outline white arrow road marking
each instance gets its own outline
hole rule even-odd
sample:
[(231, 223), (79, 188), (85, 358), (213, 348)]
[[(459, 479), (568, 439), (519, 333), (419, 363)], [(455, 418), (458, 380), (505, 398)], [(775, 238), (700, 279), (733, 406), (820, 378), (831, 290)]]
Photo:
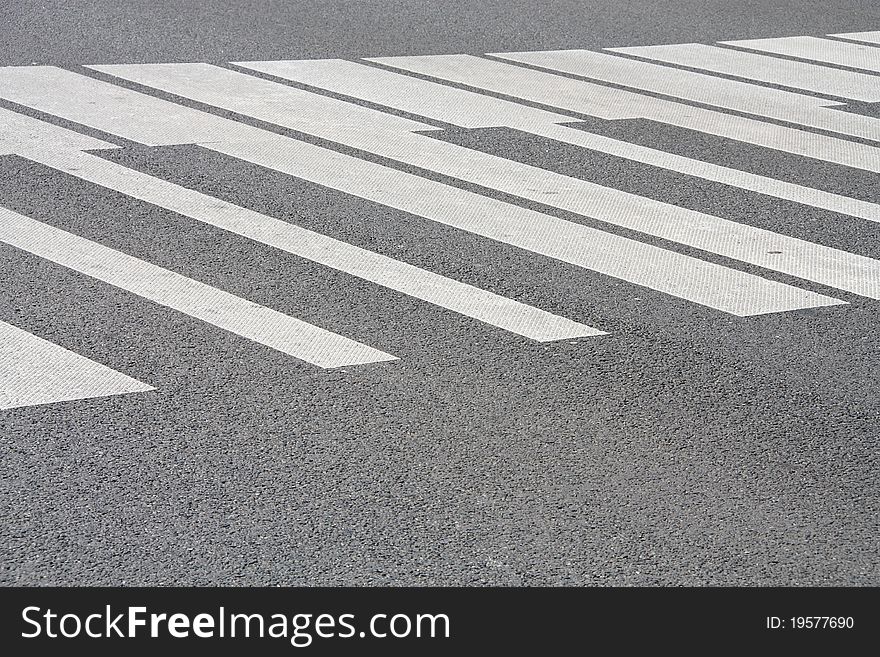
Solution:
[(0, 411), (21, 407), (150, 391), (155, 388), (5, 322), (0, 321)]
[(572, 122), (573, 118), (494, 97), (344, 60), (301, 60), (296, 61), (248, 62), (239, 65), (272, 75), (465, 128), (494, 127), (509, 127), (547, 138), (739, 188), (880, 223), (880, 205), (832, 193), (713, 164), (557, 124)]
[(320, 367), (326, 368), (389, 361), (395, 357), (339, 335), (197, 281), (4, 208), (0, 208), (0, 241), (170, 308)]
[[(142, 143), (148, 140), (173, 144), (172, 136), (182, 137), (177, 123), (197, 124), (202, 116), (213, 140), (199, 145), (428, 219), (739, 316), (753, 315), (844, 303), (828, 297), (574, 223), (317, 146), (238, 123), (53, 67), (0, 68), (0, 97)], [(118, 120), (121, 115), (138, 117), (135, 121)], [(205, 137), (206, 131), (198, 128), (195, 134)], [(229, 137), (223, 142), (224, 126)]]
[(539, 71), (468, 55), (438, 55), (429, 56), (370, 58), (371, 61), (483, 90), (580, 114), (608, 120), (648, 119), (739, 141), (854, 168), (880, 173), (880, 149), (867, 145), (705, 108), (692, 106), (581, 80), (571, 79), (545, 71)]

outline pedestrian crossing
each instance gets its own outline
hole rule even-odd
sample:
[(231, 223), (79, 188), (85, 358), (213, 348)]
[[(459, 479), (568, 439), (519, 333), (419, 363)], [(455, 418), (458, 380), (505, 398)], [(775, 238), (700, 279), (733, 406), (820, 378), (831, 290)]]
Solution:
[(186, 65), (141, 65), (100, 68), (125, 79), (277, 125), (290, 128), (455, 179), (654, 236), (869, 297), (880, 298), (880, 262), (646, 198), (440, 141), (414, 131), (431, 127), (420, 124), (389, 122), (387, 117), (397, 117), (214, 66)]
[[(23, 105), (147, 145), (191, 143), (280, 172), (517, 247), (740, 316), (832, 305), (841, 301), (671, 251), (484, 196), (480, 194), (227, 119), (62, 70), (32, 67), (16, 70), (2, 95)], [(388, 135), (389, 139), (422, 136), (398, 130)], [(397, 126), (422, 129), (430, 126), (408, 121)], [(61, 107), (56, 99), (59, 90), (68, 100)], [(221, 90), (216, 99), (223, 104), (225, 95)], [(356, 136), (356, 129), (344, 132)]]
[[(589, 117), (606, 121), (645, 119), (803, 158), (880, 174), (880, 118), (840, 111), (849, 102), (880, 102), (879, 32), (837, 35), (585, 50), (379, 57), (360, 60), (240, 61), (223, 64), (191, 63), (0, 67), (0, 155), (15, 155), (69, 176), (452, 312), (486, 327), (540, 342), (604, 336), (609, 327), (564, 316), (227, 201), (102, 157), (102, 150), (191, 145), (418, 217), (433, 223), (517, 249), (737, 317), (839, 306), (856, 297), (880, 300), (880, 260), (670, 203), (436, 138), (446, 129), (506, 128), (570, 146), (737, 190), (844, 216), (870, 227), (880, 222), (880, 195), (873, 189), (858, 198), (611, 137), (572, 124)], [(397, 361), (392, 353), (273, 309), (12, 210), (0, 207), (0, 242), (194, 318), (318, 368), (334, 368)], [(0, 320), (0, 409), (154, 390), (149, 386)]]
[(573, 121), (572, 117), (419, 78), (400, 75), (390, 71), (343, 60), (306, 60), (302, 61), (240, 62), (240, 66), (357, 99), (464, 128), (508, 127), (560, 142), (755, 192), (873, 221), (880, 221), (880, 205), (697, 160), (561, 125)]
[[(624, 88), (631, 80), (626, 74), (610, 76), (602, 69), (574, 66), (574, 70), (582, 70), (586, 79), (563, 77), (560, 70), (539, 70), (513, 65), (534, 55), (536, 59), (570, 54), (572, 50), (545, 53), (507, 54), (508, 62), (465, 55), (374, 58), (370, 60), (406, 71), (468, 86), (480, 91), (504, 95), (516, 100), (535, 103), (554, 109), (609, 120), (646, 119), (762, 147), (880, 174), (880, 157), (875, 146), (858, 143), (827, 134), (817, 133), (751, 116), (727, 113), (718, 108), (680, 103), (687, 99), (644, 95), (639, 90), (668, 95), (664, 85), (654, 85), (650, 74), (664, 70), (657, 66), (645, 76), (647, 89)], [(634, 62), (624, 60), (620, 66), (632, 67)], [(615, 83), (621, 86), (604, 86), (598, 82)], [(577, 51), (579, 57), (586, 58), (585, 51)], [(681, 95), (689, 95), (685, 88)], [(609, 55), (606, 62), (615, 58)], [(750, 85), (760, 92), (761, 88)]]

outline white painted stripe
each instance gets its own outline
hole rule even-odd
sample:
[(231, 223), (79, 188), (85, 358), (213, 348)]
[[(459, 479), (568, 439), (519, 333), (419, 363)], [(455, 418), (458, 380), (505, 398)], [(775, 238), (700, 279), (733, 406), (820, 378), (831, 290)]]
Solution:
[(395, 360), (393, 356), (205, 284), (6, 209), (0, 207), (0, 241), (231, 332), (315, 365), (326, 368)]
[(375, 62), (483, 90), (580, 114), (609, 120), (648, 119), (756, 145), (864, 170), (880, 173), (880, 149), (832, 137), (703, 108), (683, 105), (675, 102), (588, 82), (467, 55), (440, 55), (407, 57), (371, 58)]
[(150, 391), (155, 388), (7, 323), (0, 321), (0, 411), (21, 407)]
[(771, 53), (875, 72), (880, 72), (880, 51), (872, 46), (838, 41), (809, 36), (793, 36), (780, 38), (742, 40), (719, 42), (724, 44)]
[(503, 126), (517, 129), (547, 138), (751, 191), (869, 220), (880, 222), (880, 205), (701, 161), (556, 124), (573, 121), (571, 117), (553, 113), (494, 97), (344, 60), (299, 60), (301, 61), (247, 62), (239, 65), (255, 70), (377, 104), (466, 128)]
[[(397, 209), (540, 254), (729, 313), (744, 316), (839, 304), (836, 300), (694, 258), (570, 222), (313, 145), (254, 128), (245, 140), (235, 141), (242, 134), (237, 124), (187, 108), (186, 122), (196, 122), (199, 116), (232, 124), (229, 139), (200, 144), (205, 147)], [(144, 94), (116, 87), (111, 93), (102, 88), (112, 85), (62, 70), (48, 87), (41, 76), (35, 76), (32, 88), (20, 83), (19, 93), (13, 94), (1, 83), (0, 96), (40, 110), (49, 104), (66, 119), (115, 134), (116, 122), (110, 115), (137, 115), (140, 123), (153, 121), (144, 127), (144, 135), (165, 142), (178, 131), (169, 117), (181, 109), (170, 108), (151, 115), (152, 104), (143, 104)], [(139, 142), (136, 125), (125, 125), (128, 137)], [(102, 98), (101, 111), (95, 111), (91, 99)], [(185, 135), (179, 135), (185, 144), (192, 141)], [(0, 84), (5, 74), (0, 69)], [(66, 99), (57, 103), (55, 96)]]
[[(322, 125), (313, 125), (301, 119), (319, 107), (329, 123), (337, 116), (341, 122), (347, 120), (349, 103), (296, 89), (234, 71), (208, 65), (130, 65), (101, 67), (104, 71), (181, 96), (320, 137), (335, 139), (346, 145), (433, 172), (616, 225), (815, 282), (873, 298), (880, 298), (880, 261), (823, 246), (541, 169), (417, 134), (384, 130), (381, 112), (370, 110), (356, 130), (333, 128), (326, 133)], [(374, 114), (377, 118), (375, 125), (368, 120)], [(288, 96), (283, 90), (299, 92)]]
[(649, 59), (798, 89), (865, 102), (880, 102), (880, 79), (873, 75), (823, 66), (816, 64), (696, 43), (623, 48), (611, 48), (612, 51)]
[(858, 32), (839, 34), (834, 34), (829, 36), (846, 39), (880, 45), (880, 31), (869, 31), (865, 32)]
[(841, 106), (841, 103), (801, 94), (654, 64), (586, 50), (567, 50), (496, 54), (500, 58), (637, 89), (740, 112), (866, 139), (880, 140), (880, 122), (877, 118), (828, 109)]
[(394, 290), (489, 324), (541, 342), (606, 334), (599, 330), (388, 257), (346, 243), (131, 169), (87, 153), (44, 153), (30, 153), (29, 158), (81, 178), (216, 227)]
[(0, 155), (20, 154), (33, 149), (45, 148), (50, 143), (56, 148), (76, 150), (88, 150), (117, 148), (114, 144), (95, 139), (48, 123), (38, 121), (32, 118), (0, 107)]

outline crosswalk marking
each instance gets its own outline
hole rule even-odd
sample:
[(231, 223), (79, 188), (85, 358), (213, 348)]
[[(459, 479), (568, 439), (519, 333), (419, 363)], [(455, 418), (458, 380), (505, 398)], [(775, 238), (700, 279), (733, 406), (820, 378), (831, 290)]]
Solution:
[(425, 56), (368, 58), (371, 61), (487, 91), (576, 113), (608, 120), (648, 119), (764, 147), (880, 174), (880, 149), (834, 137), (695, 106), (685, 106), (676, 102), (588, 82), (469, 55), (433, 55)]
[(0, 208), (0, 241), (86, 275), (320, 367), (327, 368), (395, 360), (394, 356), (226, 292), (4, 208)]
[[(840, 110), (841, 100), (880, 102), (880, 31), (832, 35), (720, 42), (722, 47), (695, 43), (588, 50), (371, 58), (362, 62), (335, 60), (235, 62), (231, 69), (202, 63), (92, 66), (91, 77), (50, 66), (0, 67), (0, 99), (101, 131), (111, 143), (0, 107), (0, 155), (15, 155), (254, 241), (540, 342), (603, 335), (603, 331), (112, 162), (89, 151), (123, 148), (120, 138), (152, 147), (191, 144), (511, 246), (738, 316), (841, 305), (844, 301), (675, 251), (676, 244), (873, 299), (880, 299), (880, 261), (593, 183), (434, 138), (442, 127), (503, 127), (721, 184), (878, 223), (880, 205), (595, 134), (569, 124), (586, 115), (606, 120), (647, 119), (834, 164), (880, 173), (880, 148), (851, 138), (880, 142), (879, 118)], [(392, 355), (15, 212), (0, 207), (0, 241), (323, 368), (396, 360)], [(154, 388), (0, 321), (0, 409), (149, 390)], [(522, 200), (671, 242), (664, 248), (522, 206)], [(208, 106), (200, 109), (121, 86), (120, 79)], [(242, 116), (323, 140), (321, 146), (250, 123)], [(308, 88), (258, 77), (261, 72)]]
[(346, 243), (128, 168), (87, 153), (41, 152), (28, 153), (28, 158), (78, 177), (233, 233), (330, 267), (498, 327), (541, 342), (606, 334), (599, 330), (388, 257)]
[[(704, 74), (586, 50), (499, 53), (494, 55), (504, 59), (580, 76), (716, 107), (726, 110), (731, 110), (865, 139), (880, 140), (880, 119), (829, 109), (843, 104), (816, 97)], [(610, 49), (620, 53), (626, 49)]]
[[(196, 124), (202, 114), (216, 127), (221, 120), (230, 125), (228, 142), (217, 128), (212, 135), (214, 141), (200, 144), (207, 148), (419, 216), (588, 269), (739, 316), (755, 315), (839, 304), (841, 301), (551, 216), (303, 142), (253, 128), (244, 141), (240, 124), (185, 107), (193, 116), (186, 117), (187, 124)], [(173, 125), (179, 118), (180, 106), (151, 97), (66, 71), (52, 74), (53, 86), (41, 85), (44, 75), (38, 73), (36, 89), (22, 84), (20, 72), (18, 86), (12, 94), (10, 86), (0, 85), (0, 97), (48, 112), (50, 106), (58, 116), (113, 134), (119, 129), (128, 138), (140, 142), (138, 130), (143, 125), (145, 136), (168, 143), (163, 126), (185, 143), (195, 143)], [(138, 123), (120, 125), (115, 116), (138, 115)], [(93, 105), (97, 100), (104, 111), (95, 112)], [(0, 82), (6, 71), (0, 68)]]
[(880, 31), (868, 31), (864, 32), (858, 32), (838, 34), (829, 35), (829, 36), (874, 44), (880, 44)]
[[(345, 102), (210, 65), (182, 64), (178, 65), (128, 65), (100, 67), (102, 71), (190, 99), (328, 139), (413, 166), (609, 223), (871, 298), (880, 299), (880, 261), (787, 236), (578, 179), (409, 132), (386, 131), (384, 113), (372, 109), (362, 116), (356, 130), (348, 130), (352, 104)], [(319, 111), (324, 118), (318, 125), (302, 119)]]
[(611, 51), (748, 79), (869, 103), (880, 101), (880, 80), (871, 74), (849, 71), (800, 61), (784, 59), (767, 55), (695, 43), (608, 49)]
[(791, 37), (727, 41), (719, 42), (728, 45), (820, 62), (880, 73), (880, 50), (871, 46), (809, 36), (793, 36)]
[(344, 60), (289, 60), (264, 62), (239, 62), (240, 66), (348, 96), (465, 128), (492, 127), (510, 127), (551, 139), (724, 184), (880, 223), (880, 205), (701, 161), (557, 124), (573, 121), (571, 117), (554, 113), (490, 96)]
[(29, 406), (152, 391), (153, 387), (5, 322), (0, 321), (0, 411)]

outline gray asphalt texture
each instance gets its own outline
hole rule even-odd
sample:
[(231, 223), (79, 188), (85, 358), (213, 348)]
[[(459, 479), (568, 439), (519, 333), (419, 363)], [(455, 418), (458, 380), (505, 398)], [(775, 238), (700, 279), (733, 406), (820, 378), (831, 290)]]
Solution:
[[(870, 585), (880, 584), (880, 303), (701, 253), (700, 257), (847, 300), (847, 305), (741, 319), (478, 237), (193, 146), (146, 148), (130, 144), (103, 157), (609, 331), (608, 336), (539, 344), (12, 156), (0, 158), (0, 205), (341, 333), (401, 357), (395, 362), (324, 371), (0, 243), (0, 318), (156, 387), (155, 392), (0, 411), (0, 584), (87, 584)], [(16, 2), (0, 7), (0, 65), (53, 64), (77, 70), (81, 64), (375, 56), (681, 43), (880, 29), (880, 4), (866, 1), (573, 1), (180, 2)], [(687, 177), (504, 129), (449, 130), (435, 137), (570, 175), (880, 259), (878, 225)], [(877, 202), (880, 198), (877, 176), (648, 122), (589, 120), (585, 129)], [(698, 252), (640, 235), (638, 239), (690, 254)], [(554, 215), (592, 225), (591, 220), (531, 204)], [(878, 115), (864, 103), (850, 110)]]

